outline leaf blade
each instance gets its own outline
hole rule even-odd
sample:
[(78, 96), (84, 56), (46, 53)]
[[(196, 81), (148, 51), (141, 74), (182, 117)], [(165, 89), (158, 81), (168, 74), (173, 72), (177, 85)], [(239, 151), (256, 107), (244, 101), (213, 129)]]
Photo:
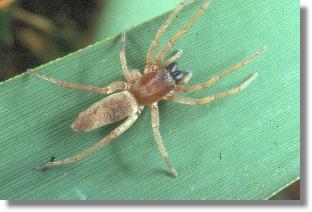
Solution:
[[(194, 76), (190, 83), (201, 82), (216, 73), (237, 63), (264, 45), (269, 47), (269, 51), (242, 70), (223, 80), (214, 88), (193, 95), (198, 96), (227, 89), (238, 83), (251, 73), (257, 71), (260, 77), (240, 94), (213, 103), (204, 107), (190, 107), (169, 102), (160, 104), (161, 132), (166, 146), (179, 174), (178, 179), (172, 179), (165, 174), (166, 168), (153, 142), (152, 134), (148, 127), (150, 123), (149, 112), (145, 111), (140, 119), (126, 133), (79, 164), (54, 169), (43, 173), (31, 170), (34, 166), (48, 160), (53, 156), (59, 159), (71, 156), (98, 141), (117, 125), (109, 126), (91, 133), (75, 133), (69, 129), (70, 124), (77, 114), (86, 107), (101, 98), (100, 96), (62, 89), (24, 74), (0, 84), (0, 92), (1, 106), (0, 110), (1, 148), (0, 197), (8, 199), (191, 199), (265, 199), (289, 182), (300, 177), (299, 90), (299, 15), (298, 10), (292, 2), (255, 1), (251, 4), (240, 5), (234, 1), (214, 1), (211, 6), (185, 37), (177, 44), (176, 49), (183, 48), (184, 54), (179, 62), (183, 69), (192, 68)], [(119, 38), (115, 36), (37, 68), (36, 70), (60, 79), (98, 86), (122, 79), (118, 58)], [(128, 31), (127, 55), (129, 67), (143, 69), (146, 51), (153, 36), (160, 24), (167, 16), (162, 16)], [(195, 4), (188, 6), (162, 40), (167, 40), (191, 15), (199, 5)], [(257, 14), (253, 8), (257, 8)]]

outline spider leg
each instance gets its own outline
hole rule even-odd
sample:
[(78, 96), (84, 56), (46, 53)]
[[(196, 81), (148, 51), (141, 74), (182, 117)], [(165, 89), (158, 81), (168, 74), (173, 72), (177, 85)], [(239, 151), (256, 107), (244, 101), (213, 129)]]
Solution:
[(183, 28), (182, 28), (174, 35), (160, 52), (158, 56), (156, 61), (156, 65), (158, 65), (162, 64), (163, 60), (164, 57), (169, 50), (174, 46), (178, 39), (182, 37), (192, 26), (193, 24), (197, 19), (207, 8), (211, 2), (211, 0), (206, 0), (203, 4), (195, 13), (191, 18), (186, 24)]
[(166, 149), (163, 144), (159, 130), (159, 115), (157, 103), (155, 103), (151, 105), (151, 114), (152, 128), (155, 139), (155, 140), (160, 151), (161, 155), (166, 163), (169, 169), (171, 174), (176, 177), (177, 175), (177, 173), (173, 166)]
[(166, 67), (174, 62), (180, 57), (182, 56), (183, 51), (180, 49), (179, 49), (176, 54), (171, 57), (167, 60), (168, 61), (164, 63), (163, 67)]
[(58, 80), (48, 76), (42, 75), (29, 69), (27, 72), (27, 73), (31, 74), (31, 75), (47, 81), (54, 84), (65, 88), (81, 90), (87, 92), (91, 93), (104, 94), (109, 94), (117, 90), (123, 90), (127, 89), (128, 86), (126, 82), (122, 81), (117, 81), (110, 84), (109, 86), (105, 87), (97, 87), (89, 86), (71, 82), (60, 80)]
[(125, 32), (122, 32), (121, 35), (121, 40), (120, 57), (120, 61), (123, 73), (124, 76), (127, 82), (132, 83), (136, 81), (141, 75), (139, 71), (138, 70), (134, 70), (130, 72), (127, 66), (125, 51), (126, 47), (126, 41)]
[(165, 99), (174, 101), (175, 102), (183, 104), (192, 105), (202, 105), (207, 104), (214, 100), (228, 96), (230, 96), (240, 92), (246, 88), (252, 81), (256, 79), (257, 75), (257, 73), (256, 73), (252, 75), (245, 81), (239, 86), (226, 91), (211, 95), (198, 99), (188, 97), (184, 96), (177, 96), (175, 95), (167, 97)]
[(171, 13), (167, 19), (161, 26), (158, 30), (152, 42), (147, 54), (146, 65), (144, 73), (148, 72), (149, 67), (153, 62), (153, 57), (154, 55), (161, 38), (161, 37), (170, 25), (173, 20), (176, 16), (186, 5), (190, 3), (190, 0), (184, 0), (184, 1), (177, 5), (177, 6), (173, 12)]
[(108, 135), (100, 141), (99, 142), (80, 153), (73, 157), (57, 161), (45, 163), (46, 164), (42, 164), (37, 167), (38, 170), (44, 170), (57, 166), (77, 162), (85, 158), (99, 148), (108, 143), (112, 140), (116, 138), (129, 128), (137, 119), (139, 115), (139, 111), (137, 113), (129, 117), (120, 125), (116, 128)]
[(255, 53), (254, 54), (243, 61), (232, 67), (214, 76), (207, 81), (205, 82), (189, 86), (183, 85), (177, 85), (175, 91), (178, 92), (185, 93), (189, 93), (194, 92), (199, 90), (208, 88), (209, 87), (217, 82), (222, 78), (229, 74), (233, 73), (235, 71), (240, 69), (250, 62), (254, 59), (261, 54), (266, 51), (267, 48), (265, 47)]

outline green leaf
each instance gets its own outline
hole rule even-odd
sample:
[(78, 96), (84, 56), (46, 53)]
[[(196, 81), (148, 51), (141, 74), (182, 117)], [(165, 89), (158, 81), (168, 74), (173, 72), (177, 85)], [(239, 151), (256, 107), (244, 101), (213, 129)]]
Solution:
[[(268, 51), (238, 72), (222, 80), (213, 88), (190, 95), (197, 97), (231, 88), (246, 79), (251, 73), (258, 72), (259, 78), (240, 94), (222, 99), (205, 106), (190, 106), (167, 102), (160, 102), (161, 133), (165, 144), (179, 174), (177, 178), (168, 177), (166, 167), (156, 147), (151, 131), (149, 109), (145, 110), (137, 122), (121, 136), (86, 159), (77, 164), (54, 168), (45, 172), (39, 172), (32, 169), (38, 164), (49, 161), (53, 155), (57, 160), (72, 156), (97, 142), (111, 131), (119, 123), (87, 133), (78, 133), (71, 130), (69, 126), (79, 112), (103, 97), (78, 91), (64, 89), (25, 74), (16, 77), (0, 84), (0, 152), (0, 199), (115, 199), (200, 200), (225, 199), (265, 199), (300, 177), (300, 117), (299, 107), (300, 103), (299, 40), (299, 1), (224, 1), (216, 0), (184, 38), (178, 42), (174, 49), (183, 49), (184, 55), (178, 60), (182, 70), (193, 70), (193, 76), (189, 84), (198, 83), (250, 56), (254, 52), (264, 46), (268, 46)], [(34, 69), (41, 73), (60, 79), (97, 86), (106, 85), (115, 80), (123, 79), (118, 57), (120, 37), (113, 37)], [(169, 14), (166, 14), (130, 30), (127, 34), (127, 57), (129, 67), (143, 69), (147, 50), (156, 31)], [(199, 1), (187, 7), (175, 21), (162, 40), (162, 44), (182, 26), (200, 5)]]
[(6, 44), (10, 44), (13, 42), (12, 31), (11, 33), (12, 23), (12, 15), (19, 6), (20, 1), (16, 1), (11, 4), (9, 1), (7, 6), (5, 2), (6, 8), (3, 4), (4, 8), (0, 8), (0, 44), (2, 42)]
[(0, 42), (9, 43), (13, 42), (12, 41), (11, 24), (11, 16), (10, 11), (0, 11)]
[(160, 14), (167, 12), (171, 9), (174, 9), (181, 0), (151, 0), (147, 1), (137, 0), (131, 0), (131, 3), (127, 3), (123, 0), (115, 0), (111, 1), (105, 1), (103, 6), (103, 10), (99, 19), (100, 21), (98, 25), (95, 36), (96, 41), (102, 40), (102, 39), (110, 36), (119, 34), (123, 30), (132, 28), (133, 27)]

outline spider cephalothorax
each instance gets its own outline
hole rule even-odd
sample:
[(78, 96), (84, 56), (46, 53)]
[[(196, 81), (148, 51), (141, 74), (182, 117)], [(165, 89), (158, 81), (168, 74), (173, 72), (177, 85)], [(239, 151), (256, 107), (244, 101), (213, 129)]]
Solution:
[[(259, 55), (264, 49), (259, 51), (233, 67), (226, 70), (214, 76), (205, 82), (189, 86), (185, 85), (191, 77), (191, 73), (178, 70), (178, 65), (175, 61), (181, 56), (182, 51), (180, 50), (166, 61), (162, 61), (167, 53), (174, 45), (190, 28), (194, 22), (210, 4), (210, 0), (206, 0), (203, 4), (195, 13), (185, 26), (176, 33), (161, 50), (156, 58), (154, 56), (161, 37), (181, 9), (191, 1), (183, 0), (170, 15), (164, 24), (161, 25), (154, 38), (148, 51), (145, 70), (143, 76), (138, 69), (129, 71), (126, 63), (125, 50), (125, 33), (122, 33), (121, 39), (122, 43), (120, 51), (120, 58), (122, 69), (126, 82), (122, 81), (117, 81), (112, 83), (106, 87), (95, 87), (58, 80), (42, 75), (29, 69), (29, 73), (35, 76), (60, 86), (68, 88), (76, 89), (92, 93), (111, 95), (97, 102), (79, 114), (71, 127), (76, 131), (89, 131), (117, 121), (125, 119), (125, 121), (99, 142), (77, 155), (73, 157), (61, 160), (48, 162), (39, 166), (38, 169), (41, 170), (64, 164), (73, 163), (81, 160), (89, 155), (97, 149), (117, 137), (131, 126), (137, 119), (145, 107), (150, 107), (151, 111), (151, 119), (153, 132), (158, 148), (172, 175), (176, 176), (177, 172), (174, 168), (162, 141), (159, 130), (159, 122), (158, 101), (163, 100), (170, 100), (179, 103), (191, 105), (204, 105), (216, 99), (235, 94), (243, 90), (256, 78), (257, 74), (254, 74), (240, 85), (229, 90), (215, 94), (209, 95), (202, 98), (196, 99), (175, 94), (182, 93), (190, 93), (207, 88), (212, 85), (225, 76), (239, 69)], [(122, 91), (111, 94), (118, 90)]]
[(163, 97), (172, 92), (173, 92), (177, 85), (181, 83), (190, 78), (191, 75), (190, 72), (183, 72), (178, 70), (177, 67), (178, 67), (177, 63), (173, 63), (168, 66), (158, 71), (154, 71), (148, 72), (141, 76), (129, 90), (129, 91), (136, 99), (138, 104), (142, 106), (149, 105), (156, 102), (160, 101)]

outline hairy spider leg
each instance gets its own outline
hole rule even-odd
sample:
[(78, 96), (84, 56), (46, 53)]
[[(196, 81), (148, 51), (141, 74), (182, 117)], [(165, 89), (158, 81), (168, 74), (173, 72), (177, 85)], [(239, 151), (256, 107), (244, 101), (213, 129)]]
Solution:
[(166, 149), (163, 144), (159, 130), (159, 112), (157, 103), (153, 103), (151, 106), (151, 120), (152, 128), (156, 143), (160, 151), (161, 155), (166, 163), (168, 167), (171, 174), (175, 177), (177, 176), (177, 173), (174, 167), (173, 166)]
[(44, 170), (57, 166), (77, 162), (85, 158), (104, 145), (108, 144), (111, 141), (116, 138), (129, 128), (137, 119), (140, 113), (138, 112), (133, 115), (128, 117), (123, 123), (113, 130), (112, 130), (110, 134), (94, 145), (73, 157), (65, 159), (47, 163), (39, 165), (37, 168), (39, 170)]
[(256, 73), (252, 75), (245, 81), (239, 86), (226, 91), (215, 94), (209, 95), (202, 98), (197, 99), (184, 96), (176, 96), (176, 95), (165, 97), (165, 99), (173, 101), (178, 103), (190, 105), (202, 105), (207, 104), (214, 100), (228, 96), (230, 96), (240, 92), (246, 88), (253, 80), (255, 80), (258, 74)]
[(219, 81), (222, 78), (232, 73), (237, 70), (241, 69), (243, 67), (248, 63), (255, 59), (256, 57), (265, 52), (267, 48), (265, 47), (264, 47), (243, 61), (232, 67), (214, 76), (207, 81), (205, 82), (189, 86), (183, 85), (177, 85), (175, 89), (176, 92), (187, 93), (189, 93), (197, 91), (203, 89), (205, 89)]
[(134, 83), (141, 75), (141, 74), (138, 69), (137, 71), (136, 69), (129, 72), (129, 70), (127, 66), (125, 51), (126, 47), (126, 39), (125, 32), (122, 32), (121, 35), (121, 40), (120, 57), (120, 61), (123, 73), (125, 78), (127, 82), (132, 83)]
[(146, 62), (146, 66), (144, 72), (145, 73), (149, 71), (149, 66), (154, 63), (153, 59), (155, 52), (160, 41), (161, 37), (170, 25), (172, 21), (176, 18), (176, 16), (186, 5), (190, 3), (190, 0), (184, 0), (184, 1), (178, 4), (174, 10), (169, 16), (167, 19), (161, 26), (158, 30), (151, 44), (147, 54)]
[(166, 67), (174, 62), (180, 57), (181, 57), (183, 52), (180, 48), (174, 55), (167, 60), (167, 62), (163, 63), (165, 64), (161, 66), (163, 67)]
[(128, 87), (127, 83), (123, 81), (117, 81), (110, 84), (109, 86), (105, 87), (99, 87), (89, 86), (71, 82), (60, 80), (58, 80), (48, 76), (42, 75), (29, 69), (27, 72), (28, 73), (43, 80), (45, 80), (56, 85), (66, 88), (80, 90), (91, 93), (102, 94), (108, 94), (112, 93), (117, 90), (126, 90)]
[(126, 45), (125, 34), (123, 31), (121, 34), (121, 41), (120, 56), (120, 60), (123, 73), (125, 78), (127, 82), (132, 82), (132, 80), (127, 66), (126, 59), (125, 51)]
[(207, 9), (211, 2), (211, 0), (206, 0), (186, 24), (183, 28), (182, 28), (169, 40), (165, 46), (160, 52), (158, 56), (156, 61), (156, 65), (161, 65), (164, 57), (170, 49), (174, 46), (178, 39), (182, 37), (192, 26), (199, 16)]

